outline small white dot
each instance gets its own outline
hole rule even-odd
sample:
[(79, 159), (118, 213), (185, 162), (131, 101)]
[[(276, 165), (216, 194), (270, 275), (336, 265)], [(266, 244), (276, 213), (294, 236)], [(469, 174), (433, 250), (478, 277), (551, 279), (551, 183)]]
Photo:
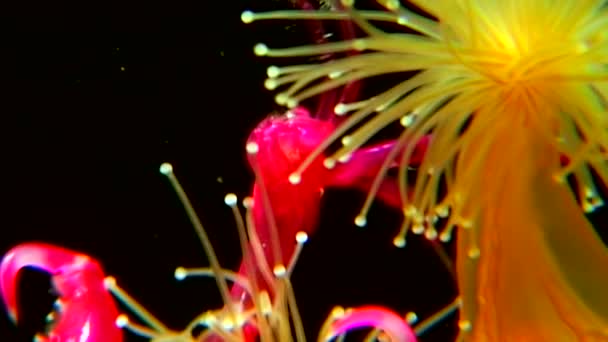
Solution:
[(365, 216), (361, 215), (359, 215), (355, 218), (354, 223), (359, 227), (363, 227), (367, 224), (367, 220)]
[(174, 275), (175, 279), (180, 281), (185, 279), (187, 277), (187, 273), (186, 269), (182, 267), (177, 267), (174, 273)]
[(268, 52), (269, 49), (268, 48), (265, 44), (261, 43), (259, 43), (254, 46), (254, 53), (258, 56), (265, 56)]
[(280, 105), (286, 105), (286, 104), (289, 99), (288, 95), (284, 93), (280, 93), (275, 96), (275, 102)]
[(296, 241), (301, 244), (306, 243), (308, 239), (308, 235), (306, 232), (302, 231), (301, 231), (296, 234)]
[(328, 74), (328, 78), (332, 79), (336, 79), (342, 76), (345, 73), (342, 71), (333, 71)]
[(162, 163), (160, 167), (160, 172), (165, 175), (168, 175), (172, 173), (173, 171), (172, 165), (169, 163)]
[(108, 289), (113, 287), (116, 286), (116, 281), (114, 277), (109, 276), (105, 278), (103, 283), (105, 288)]
[(241, 21), (244, 23), (248, 24), (254, 21), (254, 13), (250, 11), (243, 11), (241, 15)]
[(338, 161), (341, 163), (346, 163), (351, 159), (352, 155), (351, 153), (346, 153), (338, 158)]
[(291, 109), (295, 108), (299, 104), (297, 100), (292, 98), (289, 98), (286, 103), (287, 107)]
[(405, 317), (406, 322), (411, 325), (416, 323), (418, 321), (418, 317), (416, 313), (414, 312), (408, 312)]
[(403, 116), (400, 121), (400, 124), (404, 127), (409, 127), (414, 121), (414, 117), (412, 114), (408, 114), (408, 115)]
[(347, 113), (347, 106), (341, 102), (334, 107), (334, 113), (339, 116), (343, 115)]
[(268, 90), (273, 90), (277, 88), (277, 84), (276, 80), (272, 79), (266, 79), (264, 82), (264, 87)]
[(244, 198), (242, 203), (244, 208), (249, 209), (251, 209), (253, 207), (254, 203), (254, 199), (252, 197), (248, 196)]
[(331, 158), (326, 158), (323, 162), (324, 167), (328, 169), (333, 169), (335, 167), (336, 163), (335, 159)]
[(226, 195), (224, 199), (225, 204), (231, 207), (235, 206), (237, 202), (237, 197), (234, 193), (230, 193)]
[(255, 154), (259, 151), (259, 147), (257, 143), (255, 142), (248, 142), (246, 145), (246, 149), (247, 153), (251, 154)]
[(127, 316), (123, 314), (122, 314), (118, 316), (115, 322), (116, 326), (120, 328), (123, 328), (129, 324), (129, 320)]
[(447, 232), (442, 232), (439, 237), (440, 241), (445, 242), (449, 242), (451, 239), (451, 234)]
[(437, 231), (434, 229), (427, 229), (424, 234), (426, 238), (427, 239), (431, 241), (435, 240), (437, 237)]
[(275, 66), (269, 66), (267, 69), (267, 76), (270, 78), (275, 78), (281, 75), (281, 70), (279, 67)]
[(301, 181), (301, 175), (297, 173), (292, 173), (289, 177), (288, 179), (291, 184), (295, 185), (300, 183)]
[(402, 236), (398, 236), (393, 239), (393, 243), (396, 247), (401, 248), (402, 248), (406, 245), (406, 241), (404, 237)]
[(284, 265), (279, 265), (281, 264), (277, 265), (273, 268), (273, 272), (276, 277), (283, 277), (286, 273), (286, 269)]
[(386, 8), (392, 11), (394, 11), (400, 8), (400, 2), (397, 0), (390, 0), (386, 2)]

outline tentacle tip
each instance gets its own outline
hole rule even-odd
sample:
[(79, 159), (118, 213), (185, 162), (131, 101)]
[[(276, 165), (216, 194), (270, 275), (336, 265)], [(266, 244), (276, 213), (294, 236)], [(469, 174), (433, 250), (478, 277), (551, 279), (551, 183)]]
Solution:
[(301, 175), (298, 173), (291, 173), (293, 174), (289, 175), (288, 180), (292, 185), (296, 185), (300, 183), (301, 181)]
[(398, 236), (393, 239), (393, 245), (397, 247), (397, 248), (401, 248), (405, 247), (406, 243), (406, 239), (402, 236)]
[(129, 320), (127, 316), (123, 314), (120, 314), (117, 318), (115, 322), (115, 324), (118, 328), (122, 328), (121, 329), (125, 327), (129, 324)]
[(110, 289), (116, 287), (116, 280), (115, 278), (111, 276), (108, 276), (104, 278), (103, 282), (104, 286), (106, 289)]
[(34, 337), (33, 342), (47, 342), (49, 341), (46, 337), (41, 334), (36, 334)]
[(272, 79), (277, 77), (281, 75), (281, 70), (278, 66), (272, 65), (267, 68), (267, 76)]
[(472, 327), (472, 325), (470, 321), (468, 320), (462, 320), (458, 322), (458, 326), (461, 331), (471, 331)]
[(281, 278), (287, 275), (287, 270), (285, 266), (281, 264), (276, 264), (273, 269), (273, 273), (277, 278)]
[(161, 174), (165, 175), (169, 175), (173, 172), (173, 168), (171, 164), (167, 162), (161, 164), (160, 169)]
[(265, 56), (268, 54), (269, 50), (268, 46), (263, 43), (259, 43), (254, 46), (254, 54), (258, 56)]
[(236, 194), (232, 193), (228, 193), (225, 197), (224, 200), (225, 204), (230, 207), (235, 207), (237, 203), (237, 198)]
[(356, 226), (361, 227), (365, 227), (367, 223), (367, 220), (365, 215), (359, 215), (355, 218), (354, 222)]
[(336, 160), (332, 158), (326, 158), (325, 160), (324, 158), (323, 164), (325, 168), (330, 170), (334, 168), (336, 164)]
[(308, 235), (306, 232), (302, 231), (301, 231), (296, 234), (296, 239), (297, 243), (302, 244), (306, 243), (308, 240)]
[(255, 13), (249, 10), (246, 10), (241, 13), (241, 21), (246, 24), (252, 23), (255, 19)]
[(408, 312), (405, 317), (406, 322), (410, 325), (412, 325), (418, 322), (418, 317), (416, 313), (414, 312)]
[(342, 6), (347, 7), (345, 8), (350, 8), (354, 6), (354, 0), (341, 0), (340, 2)]
[(259, 151), (259, 146), (255, 141), (251, 141), (246, 144), (246, 150), (248, 154), (253, 155), (257, 154)]
[(174, 275), (175, 279), (179, 281), (183, 280), (187, 277), (187, 273), (186, 269), (182, 267), (177, 267), (174, 273)]

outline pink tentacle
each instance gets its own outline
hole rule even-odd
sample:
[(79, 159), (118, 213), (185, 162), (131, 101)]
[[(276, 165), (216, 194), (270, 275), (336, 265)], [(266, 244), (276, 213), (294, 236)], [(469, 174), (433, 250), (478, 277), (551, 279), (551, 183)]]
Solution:
[(18, 317), (17, 306), (17, 279), (19, 271), (24, 267), (31, 267), (51, 273), (53, 285), (59, 294), (58, 318), (46, 336), (38, 336), (39, 340), (60, 341), (101, 342), (122, 342), (122, 331), (116, 326), (115, 321), (118, 316), (118, 311), (111, 296), (104, 286), (104, 274), (98, 263), (86, 256), (70, 250), (48, 244), (36, 243), (27, 243), (15, 247), (8, 252), (0, 264), (0, 294), (12, 319), (16, 321)]
[(397, 314), (385, 308), (372, 306), (366, 306), (347, 310), (344, 316), (337, 318), (331, 325), (330, 330), (324, 338), (326, 342), (338, 336), (345, 334), (350, 331), (361, 328), (369, 328), (380, 329), (383, 333), (389, 337), (391, 342), (417, 342), (416, 336), (413, 331), (405, 321)]
[[(382, 165), (395, 146), (396, 142), (392, 141), (362, 148), (354, 152), (350, 159), (345, 163), (340, 163), (333, 169), (327, 182), (327, 187), (351, 188), (355, 188), (364, 192), (368, 192)], [(380, 200), (389, 206), (400, 209), (403, 205), (401, 198), (397, 181), (395, 179), (386, 177), (381, 183), (376, 196)], [(431, 137), (427, 136), (418, 141), (409, 161), (411, 166), (416, 166), (421, 163), (429, 143)], [(391, 167), (398, 167), (398, 162), (401, 158), (401, 151), (392, 163)]]

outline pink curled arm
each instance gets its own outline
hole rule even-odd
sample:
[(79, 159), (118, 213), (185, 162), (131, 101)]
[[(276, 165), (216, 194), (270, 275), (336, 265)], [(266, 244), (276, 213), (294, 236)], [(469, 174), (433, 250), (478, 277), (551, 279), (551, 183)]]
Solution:
[(331, 325), (330, 330), (323, 339), (329, 341), (336, 337), (344, 334), (352, 330), (360, 328), (372, 328), (380, 330), (389, 337), (391, 342), (417, 342), (416, 337), (413, 331), (403, 318), (394, 312), (384, 308), (375, 306), (364, 306), (347, 310), (343, 316), (336, 319)]

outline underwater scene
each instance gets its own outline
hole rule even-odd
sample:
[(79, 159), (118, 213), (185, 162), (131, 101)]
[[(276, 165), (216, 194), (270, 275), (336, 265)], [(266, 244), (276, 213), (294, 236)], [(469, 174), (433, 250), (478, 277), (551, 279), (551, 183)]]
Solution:
[(14, 5), (23, 14), (5, 22), (6, 30), (32, 42), (3, 49), (4, 129), (3, 142), (5, 199), (0, 255), (0, 337), (1, 341), (73, 342), (440, 341), (608, 341), (608, 213), (604, 205), (608, 181), (608, 6), (606, 1), (506, 0), (243, 0), (235, 1), (130, 4), (106, 10), (76, 4), (77, 15), (50, 16), (69, 7)]

